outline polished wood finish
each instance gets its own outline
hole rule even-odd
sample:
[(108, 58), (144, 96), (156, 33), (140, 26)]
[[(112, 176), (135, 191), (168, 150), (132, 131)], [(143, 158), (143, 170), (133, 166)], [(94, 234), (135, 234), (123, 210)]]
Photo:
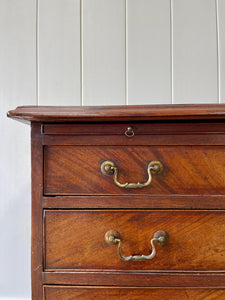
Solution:
[[(224, 211), (130, 211), (119, 211), (115, 210), (107, 211), (67, 211), (45, 211), (45, 250), (46, 254), (45, 269), (81, 269), (134, 270), (166, 270), (170, 271), (175, 270), (203, 271), (212, 270), (220, 270), (225, 272), (225, 258), (224, 254), (225, 244), (225, 240)], [(163, 230), (169, 233), (169, 243), (163, 246), (156, 245), (157, 252), (155, 257), (151, 260), (139, 262), (126, 262), (120, 259), (117, 252), (117, 245), (110, 246), (105, 242), (104, 235), (108, 230), (115, 230), (119, 232), (121, 238), (123, 255), (127, 256), (137, 254), (143, 254), (148, 255), (151, 251), (150, 240), (156, 231)]]
[(31, 130), (31, 156), (32, 178), (32, 212), (31, 235), (31, 266), (32, 288), (32, 299), (42, 299), (42, 283), (43, 261), (43, 251), (42, 247), (43, 229), (42, 221), (43, 215), (42, 209), (43, 181), (43, 170), (42, 166), (43, 156), (43, 152), (41, 140), (41, 123), (32, 123)]
[(63, 106), (59, 107), (53, 106), (22, 106), (8, 112), (8, 116), (15, 119), (27, 122), (72, 122), (97, 122), (104, 121), (102, 122), (111, 121), (144, 121), (161, 120), (159, 121), (168, 120), (218, 120), (225, 119), (225, 104), (210, 104), (206, 105), (198, 104), (191, 105), (185, 104), (187, 105), (156, 105), (148, 106), (150, 105), (126, 106), (111, 106), (73, 107)]
[(99, 300), (111, 299), (112, 300), (144, 300), (151, 299), (160, 300), (164, 299), (171, 300), (187, 300), (191, 299), (200, 300), (204, 299), (207, 300), (223, 300), (225, 297), (225, 289), (214, 289), (210, 288), (206, 289), (188, 289), (172, 288), (163, 290), (154, 288), (129, 288), (125, 287), (121, 288), (97, 287), (60, 287), (54, 286), (52, 287), (45, 287), (44, 292), (46, 300), (70, 300), (74, 299), (87, 300), (87, 299), (92, 300), (98, 299)]
[(83, 271), (65, 270), (63, 271), (60, 270), (56, 271), (47, 271), (43, 272), (43, 283), (50, 285), (87, 285), (110, 286), (128, 286), (132, 287), (136, 286), (143, 287), (161, 287), (162, 289), (165, 287), (202, 287), (207, 288), (212, 287), (221, 288), (225, 288), (224, 281), (225, 273), (218, 272), (216, 273), (197, 272), (199, 273), (185, 272), (173, 272), (169, 273), (159, 272), (141, 272), (141, 270), (137, 271), (105, 271), (101, 272), (97, 271)]
[[(44, 190), (46, 195), (101, 194), (135, 194), (168, 195), (172, 194), (197, 195), (218, 195), (225, 194), (225, 174), (224, 170), (225, 166), (225, 162), (224, 147), (159, 147), (144, 147), (138, 146), (126, 147), (122, 146), (110, 147), (93, 146), (87, 147), (80, 146), (72, 147), (67, 146), (57, 147), (50, 146), (45, 148), (44, 160), (45, 166)], [(139, 189), (131, 189), (121, 188), (116, 185), (113, 180), (113, 176), (107, 176), (101, 173), (101, 163), (107, 160), (111, 160), (118, 166), (118, 179), (121, 183), (128, 182), (145, 182), (148, 177), (146, 169), (150, 161), (159, 160), (163, 165), (163, 169), (162, 173), (153, 176), (152, 182), (149, 186)]]
[[(225, 160), (224, 156), (225, 142), (225, 104), (217, 105), (207, 105), (126, 106), (95, 107), (21, 107), (9, 112), (8, 116), (21, 121), (31, 123), (32, 177), (32, 260), (31, 266), (32, 280), (32, 300), (80, 299), (224, 299), (225, 279), (225, 225)], [(111, 246), (105, 243), (104, 234), (111, 229), (119, 231), (122, 242), (123, 255), (147, 254), (151, 251), (150, 240), (156, 231), (165, 229), (169, 234), (169, 243), (163, 246), (156, 245), (156, 255), (152, 260), (139, 262), (126, 262), (121, 260), (117, 253), (117, 245)], [(109, 159), (114, 161), (119, 169), (119, 182), (145, 182), (147, 178), (146, 167), (151, 160), (160, 160), (164, 166), (163, 173), (154, 176), (150, 185), (142, 189), (123, 189), (115, 185), (112, 176), (106, 176), (101, 173), (100, 167), (102, 162)], [(135, 133), (132, 139), (124, 134), (130, 125)]]
[(82, 135), (76, 136), (68, 134), (69, 135), (43, 135), (43, 145), (50, 146), (57, 146), (61, 145), (68, 146), (78, 145), (83, 146), (103, 145), (108, 146), (131, 146), (135, 145), (142, 146), (158, 146), (162, 145), (173, 146), (178, 146), (187, 145), (185, 146), (200, 145), (205, 146), (214, 145), (212, 146), (218, 145), (225, 146), (225, 134), (183, 134), (181, 133), (177, 135), (165, 135), (167, 134), (157, 135), (154, 134), (150, 135), (136, 135), (132, 138), (127, 138), (123, 135), (107, 135), (103, 137), (102, 135)]
[(136, 195), (132, 195), (109, 195), (111, 196), (100, 195), (92, 196), (94, 195), (82, 196), (47, 196), (43, 197), (43, 208), (60, 208), (64, 209), (73, 208), (117, 208), (136, 208), (167, 209), (225, 209), (225, 195), (162, 195), (158, 196), (154, 195)]
[(124, 136), (125, 133), (128, 127), (132, 127), (134, 133), (134, 137), (129, 141), (132, 141), (136, 135), (160, 135), (164, 134), (168, 135), (189, 134), (202, 134), (200, 133), (208, 134), (212, 133), (217, 134), (225, 133), (225, 122), (221, 121), (213, 122), (189, 122), (182, 121), (176, 122), (167, 122), (133, 123), (135, 122), (113, 123), (115, 124), (109, 123), (87, 124), (84, 125), (82, 124), (44, 124), (42, 128), (42, 133), (45, 135), (86, 135), (102, 135), (106, 138), (106, 135), (120, 136)]

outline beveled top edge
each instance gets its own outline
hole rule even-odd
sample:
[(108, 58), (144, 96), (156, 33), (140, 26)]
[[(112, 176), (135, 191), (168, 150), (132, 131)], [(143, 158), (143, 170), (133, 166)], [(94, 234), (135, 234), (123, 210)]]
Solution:
[(97, 122), (128, 121), (142, 121), (165, 120), (204, 120), (212, 119), (225, 120), (225, 104), (184, 104), (180, 105), (141, 105), (113, 106), (19, 106), (14, 110), (10, 110), (7, 115), (9, 117), (24, 122), (48, 122), (52, 123), (67, 122)]

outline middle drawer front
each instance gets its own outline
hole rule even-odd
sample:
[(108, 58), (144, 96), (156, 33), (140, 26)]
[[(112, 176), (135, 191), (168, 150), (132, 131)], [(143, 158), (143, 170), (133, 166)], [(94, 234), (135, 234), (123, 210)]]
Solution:
[[(165, 270), (177, 271), (181, 270), (186, 271), (224, 271), (225, 263), (225, 211), (141, 211), (115, 210), (107, 211), (97, 210), (93, 211), (75, 210), (47, 210), (45, 213), (45, 226), (44, 230), (45, 238), (45, 270), (59, 269), (126, 270)], [(105, 234), (110, 230), (115, 230), (120, 234), (122, 255), (126, 256), (135, 255), (148, 255), (152, 250), (150, 242), (155, 232), (161, 230), (166, 231), (169, 235), (169, 242), (165, 245), (156, 245), (156, 254), (153, 259), (144, 261), (123, 261), (119, 256), (117, 252), (118, 245), (108, 245), (105, 240)]]

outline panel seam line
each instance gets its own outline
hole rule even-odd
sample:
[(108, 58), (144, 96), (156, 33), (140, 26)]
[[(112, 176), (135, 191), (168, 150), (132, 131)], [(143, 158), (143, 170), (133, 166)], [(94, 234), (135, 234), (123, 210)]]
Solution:
[(128, 5), (127, 0), (125, 0), (125, 105), (128, 105), (128, 34), (127, 29), (128, 31), (128, 27), (127, 20), (128, 22), (127, 7)]
[(217, 102), (220, 103), (221, 103), (221, 92), (220, 87), (221, 83), (220, 72), (220, 38), (219, 21), (219, 5), (218, 0), (215, 0), (216, 16), (216, 27), (217, 51)]
[(80, 105), (83, 106), (83, 19), (82, 15), (83, 11), (83, 4), (82, 0), (80, 0)]
[(36, 67), (36, 73), (35, 71), (36, 77), (36, 81), (35, 79), (36, 87), (36, 105), (39, 105), (39, 0), (36, 0), (36, 38), (35, 36), (36, 41), (36, 45), (35, 49), (36, 53), (36, 63), (35, 61)]
[(171, 78), (170, 77), (171, 93), (171, 104), (174, 104), (174, 62), (173, 45), (173, 0), (170, 0), (170, 66), (171, 70), (170, 74)]

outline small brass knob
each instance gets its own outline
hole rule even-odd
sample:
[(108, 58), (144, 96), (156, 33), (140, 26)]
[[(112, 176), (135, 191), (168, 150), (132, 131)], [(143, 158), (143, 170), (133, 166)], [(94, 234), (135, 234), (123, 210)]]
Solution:
[(129, 136), (129, 138), (134, 136), (134, 131), (132, 127), (130, 125), (125, 132), (125, 134), (128, 138)]

